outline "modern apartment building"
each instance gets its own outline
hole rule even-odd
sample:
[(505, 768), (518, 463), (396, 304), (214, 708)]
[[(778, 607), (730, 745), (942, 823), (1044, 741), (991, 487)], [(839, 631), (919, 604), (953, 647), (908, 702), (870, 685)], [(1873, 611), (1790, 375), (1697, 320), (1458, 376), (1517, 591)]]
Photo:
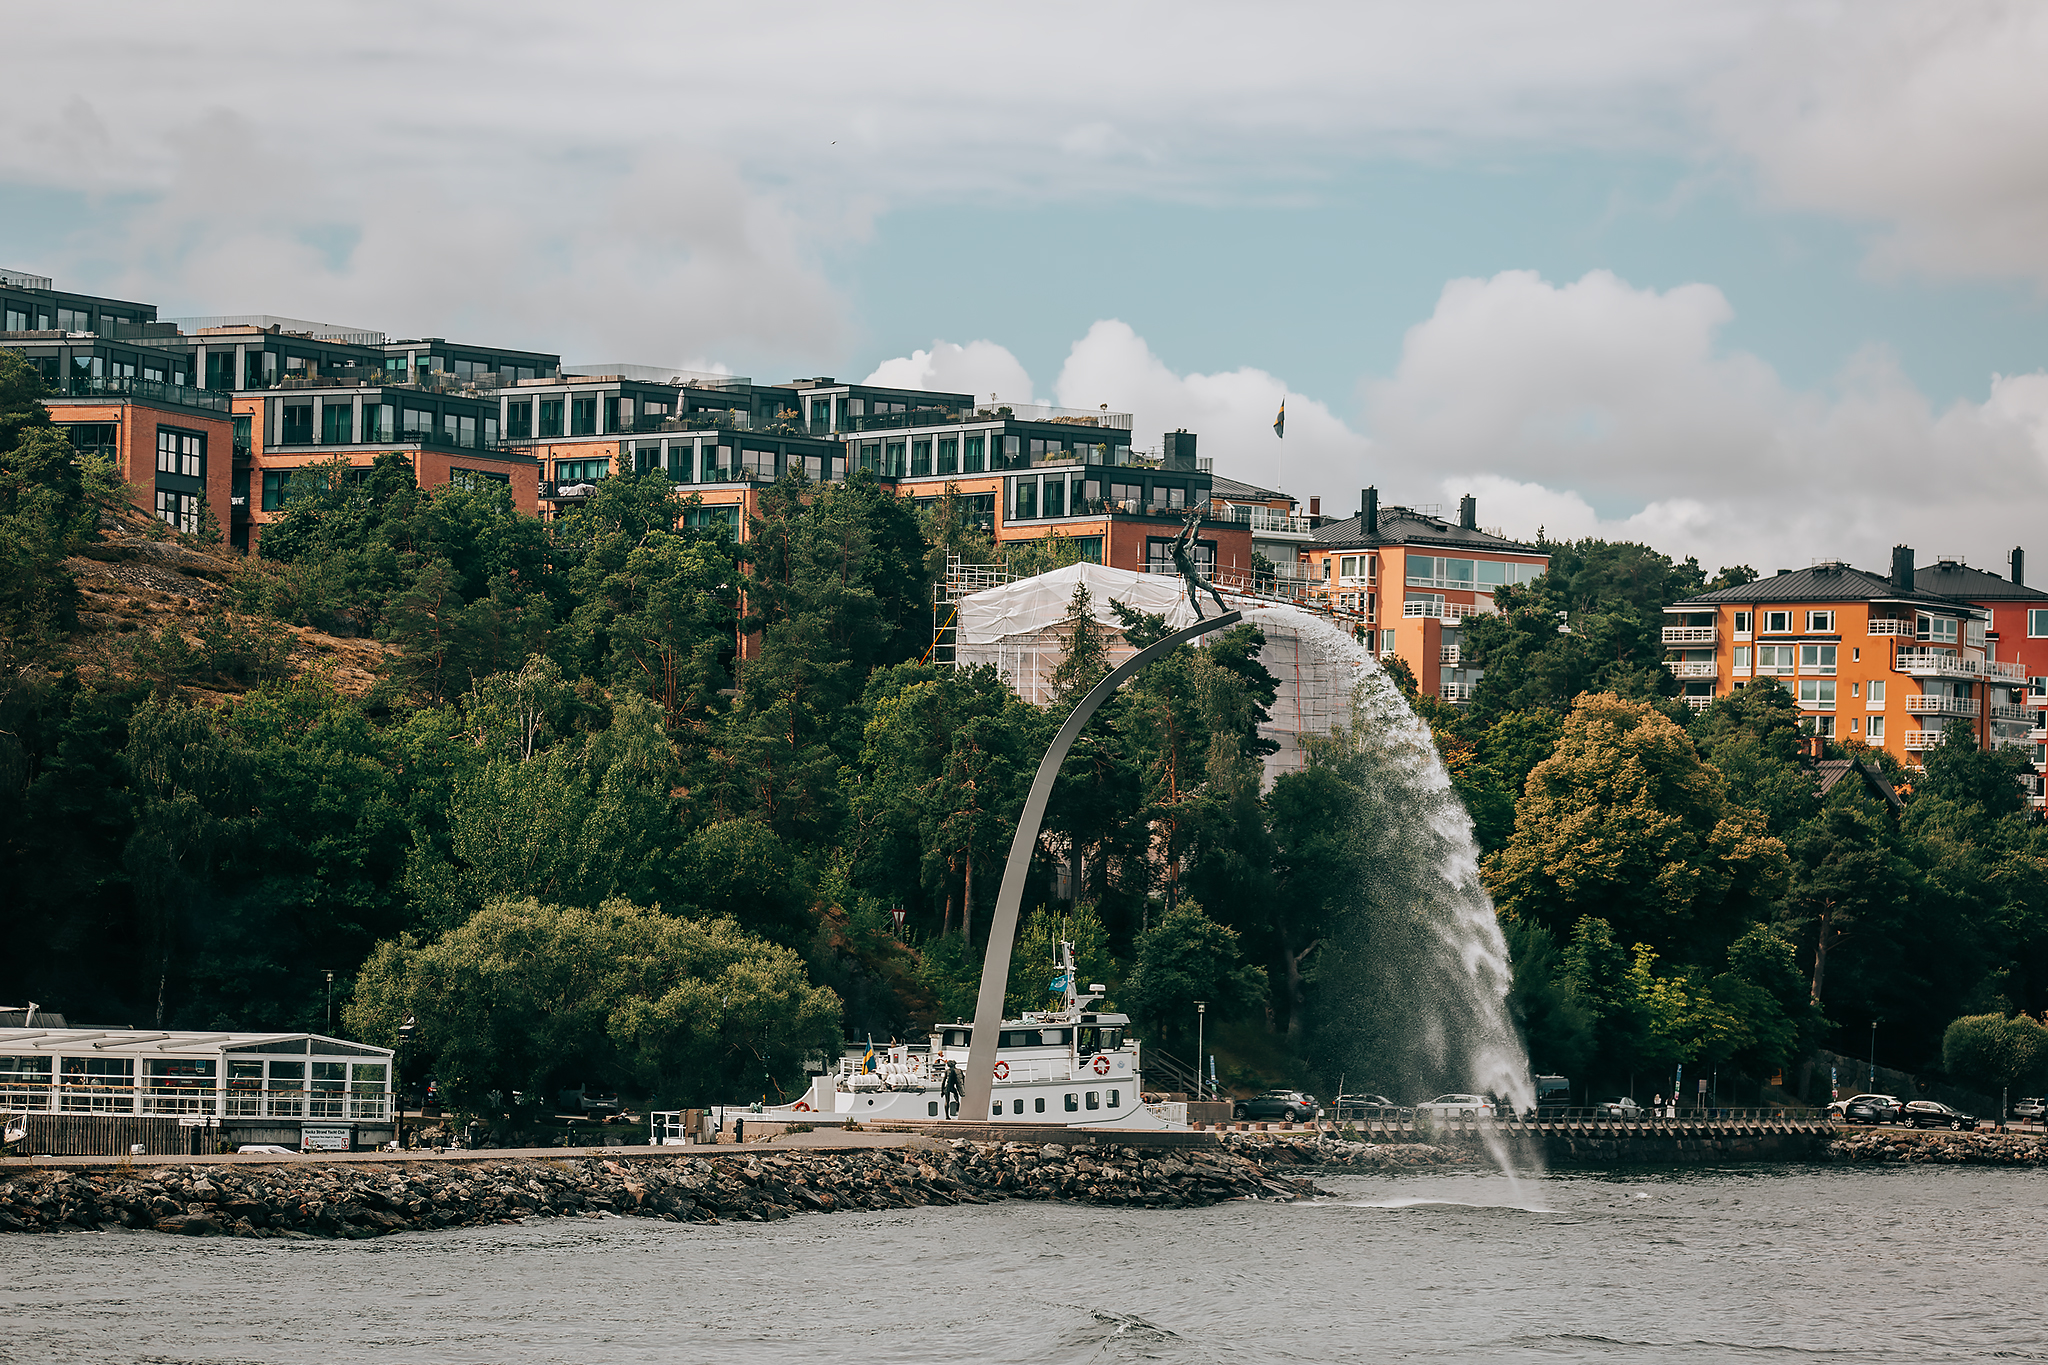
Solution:
[(1460, 630), (1464, 620), (1494, 611), (1492, 595), (1496, 587), (1526, 582), (1545, 573), (1550, 559), (1542, 550), (1478, 527), (1476, 498), (1464, 497), (1455, 524), (1440, 518), (1435, 507), (1380, 506), (1377, 488), (1361, 490), (1360, 515), (1318, 527), (1299, 557), (1317, 602), (1353, 623), (1377, 655), (1401, 657), (1413, 673), (1422, 692), (1449, 701), (1468, 701), (1482, 674), (1465, 661)]
[(1919, 590), (1967, 602), (1991, 615), (1985, 632), (1987, 660), (2018, 666), (2026, 681), (2008, 678), (1988, 682), (1989, 742), (1994, 747), (2023, 749), (2034, 766), (2027, 786), (2036, 807), (2048, 805), (2048, 727), (2043, 727), (2048, 707), (2048, 593), (2024, 584), (2025, 551), (2015, 547), (2008, 561), (2009, 577), (1969, 567), (1960, 557), (1945, 557), (1915, 573), (1915, 583)]
[[(1808, 733), (1887, 750), (1911, 766), (1940, 741), (1951, 722), (1965, 723), (1978, 743), (2029, 744), (2039, 717), (2024, 704), (2029, 675), (2023, 663), (1999, 657), (2001, 641), (1992, 633), (1993, 610), (1960, 596), (1927, 591), (1914, 567), (1914, 551), (1897, 546), (1890, 576), (1880, 576), (1832, 560), (1677, 602), (1667, 607), (1663, 640), (1686, 701), (1697, 709), (1761, 678), (1772, 678), (1792, 692)], [(1946, 586), (1962, 582), (1946, 569), (1934, 577)]]

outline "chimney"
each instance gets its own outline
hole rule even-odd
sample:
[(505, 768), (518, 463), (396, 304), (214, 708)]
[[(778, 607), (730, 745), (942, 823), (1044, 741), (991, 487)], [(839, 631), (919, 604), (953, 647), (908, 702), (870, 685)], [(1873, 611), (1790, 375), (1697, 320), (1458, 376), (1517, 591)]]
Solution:
[(2024, 550), (2020, 547), (2015, 547), (2010, 556), (2010, 578), (2012, 583), (2017, 586), (2024, 586)]
[(1462, 529), (1471, 530), (1477, 530), (1476, 509), (1476, 497), (1467, 493), (1461, 498), (1459, 508), (1459, 524)]
[(1898, 545), (1893, 550), (1891, 581), (1894, 590), (1902, 593), (1911, 592), (1915, 587), (1914, 551), (1910, 546)]
[(1309, 500), (1309, 515), (1312, 517), (1320, 517), (1320, 497), (1317, 495), (1312, 495)]
[(1378, 525), (1379, 501), (1376, 486), (1361, 489), (1360, 505), (1361, 533), (1367, 535), (1376, 534)]

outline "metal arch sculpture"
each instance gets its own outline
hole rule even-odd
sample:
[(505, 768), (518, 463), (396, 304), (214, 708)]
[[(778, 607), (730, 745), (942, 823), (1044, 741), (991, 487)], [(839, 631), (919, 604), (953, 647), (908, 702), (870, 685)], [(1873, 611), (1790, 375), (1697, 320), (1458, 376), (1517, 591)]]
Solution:
[(1058, 771), (1082, 728), (1105, 701), (1135, 673), (1182, 643), (1242, 622), (1242, 612), (1230, 611), (1163, 637), (1111, 671), (1084, 696), (1062, 726), (1043, 757), (1019, 819), (991, 923), (970, 1044), (961, 1113), (978, 1122), (987, 1122), (1004, 996), (1028, 867)]

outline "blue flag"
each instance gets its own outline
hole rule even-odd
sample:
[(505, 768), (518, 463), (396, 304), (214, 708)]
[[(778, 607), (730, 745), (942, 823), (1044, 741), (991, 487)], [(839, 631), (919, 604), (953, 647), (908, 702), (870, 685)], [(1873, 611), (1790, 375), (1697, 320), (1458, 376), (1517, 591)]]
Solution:
[(1284, 396), (1273, 426), (1277, 437), (1284, 439), (1285, 407)]
[(1049, 992), (1063, 992), (1068, 989), (1071, 979), (1069, 975), (1063, 974), (1052, 979), (1049, 983), (1048, 988)]

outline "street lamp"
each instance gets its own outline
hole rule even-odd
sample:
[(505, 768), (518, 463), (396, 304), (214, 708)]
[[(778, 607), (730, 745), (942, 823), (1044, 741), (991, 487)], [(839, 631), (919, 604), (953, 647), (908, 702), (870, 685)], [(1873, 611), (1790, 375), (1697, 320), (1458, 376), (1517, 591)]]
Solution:
[(1195, 1061), (1196, 1095), (1197, 1101), (1201, 1101), (1205, 1094), (1205, 1081), (1203, 1069), (1203, 1060), (1205, 1041), (1206, 1001), (1197, 1001), (1198, 1015), (1198, 1043)]
[(1873, 1019), (1871, 1026), (1871, 1045), (1870, 1052), (1869, 1073), (1867, 1089), (1874, 1092), (1875, 1087), (1874, 1066), (1875, 1045), (1878, 1025), (1879, 1020)]
[(402, 1126), (404, 1095), (403, 1068), (409, 1045), (412, 1040), (416, 1026), (415, 1016), (408, 1015), (398, 1029), (398, 1046), (394, 1060), (392, 1082), (394, 1137), (394, 1149), (403, 1151), (403, 1130)]

